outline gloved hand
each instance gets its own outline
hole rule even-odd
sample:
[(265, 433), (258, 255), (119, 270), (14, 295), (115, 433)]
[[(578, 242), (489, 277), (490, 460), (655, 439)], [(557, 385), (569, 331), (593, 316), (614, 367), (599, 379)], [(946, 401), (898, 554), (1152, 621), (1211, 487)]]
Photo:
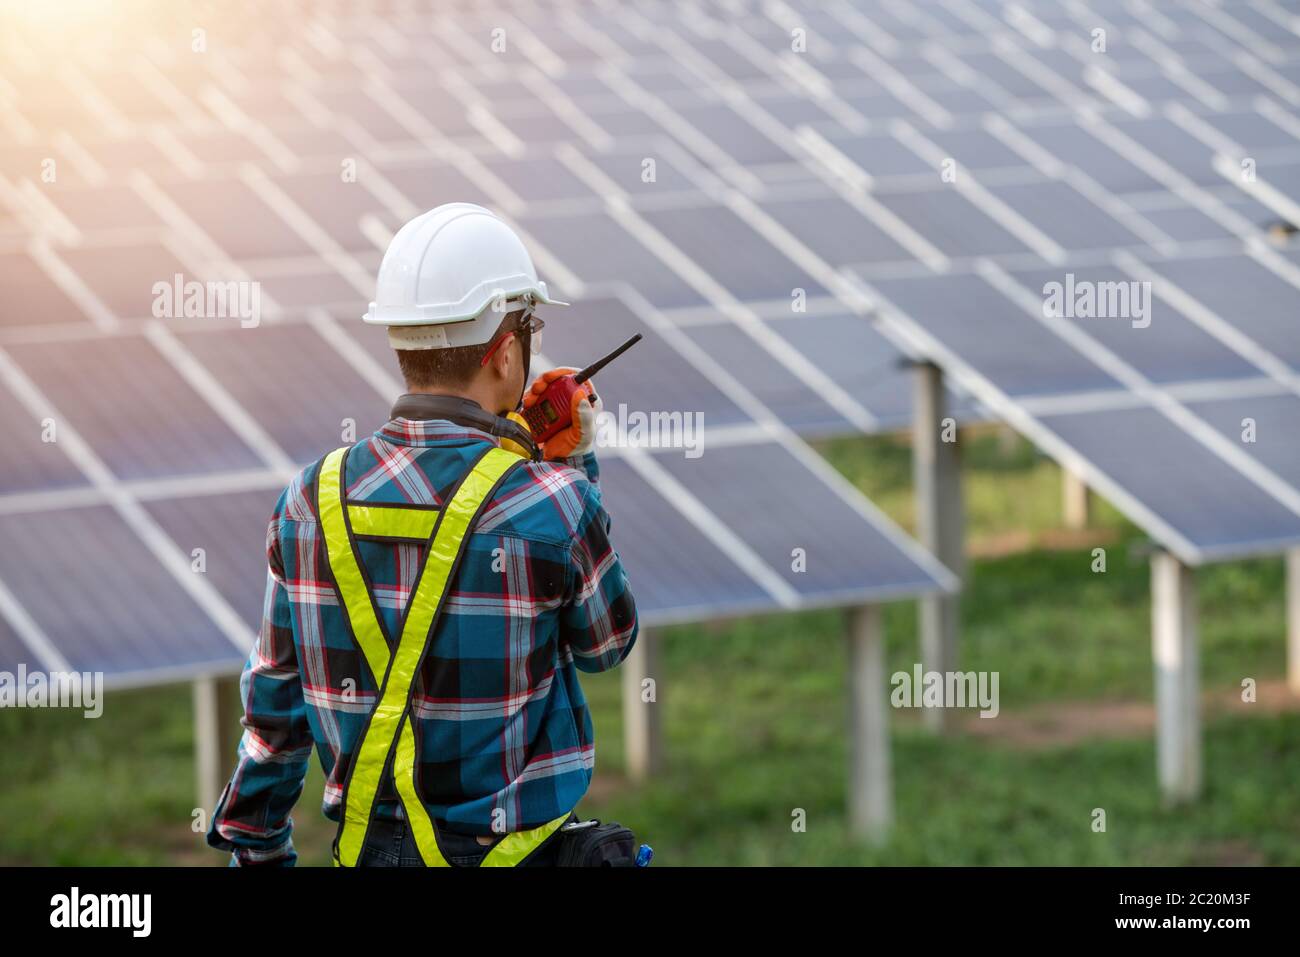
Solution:
[[(600, 398), (595, 392), (589, 379), (573, 397), (571, 411), (572, 424), (543, 443), (541, 447), (544, 458), (554, 460), (582, 455), (591, 450), (594, 444), (596, 428), (596, 417), (602, 409)], [(552, 381), (565, 375), (574, 375), (579, 369), (568, 367), (560, 367), (539, 375), (523, 398), (524, 409), (530, 408), (536, 403)]]

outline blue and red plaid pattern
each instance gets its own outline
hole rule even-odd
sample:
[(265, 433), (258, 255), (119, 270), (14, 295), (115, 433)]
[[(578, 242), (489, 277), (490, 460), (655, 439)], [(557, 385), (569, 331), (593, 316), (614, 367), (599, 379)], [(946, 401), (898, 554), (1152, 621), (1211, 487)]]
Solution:
[[(510, 473), (479, 514), (416, 681), (412, 701), (419, 795), (433, 818), (454, 831), (481, 835), (532, 828), (569, 812), (586, 792), (594, 765), (593, 726), (576, 671), (598, 672), (614, 667), (629, 653), (637, 633), (636, 610), (620, 560), (608, 537), (610, 521), (602, 506), (595, 455), (560, 462), (522, 464)], [(210, 845), (232, 851), (238, 863), (294, 863), (291, 810), (300, 795), (312, 748), (317, 750), (326, 778), (322, 811), (338, 822), (343, 787), (361, 730), (378, 696), (378, 683), (351, 637), (329, 573), (314, 499), (318, 462), (302, 471), (281, 494), (267, 531), (268, 576), (263, 624), (240, 680), (245, 712), (237, 766), (218, 802), (207, 838)], [(348, 453), (344, 478), (348, 501), (437, 508), (494, 437), (447, 421), (397, 418)], [(380, 617), (390, 636), (399, 634), (401, 618), (423, 560), (425, 544), (360, 539), (358, 547)], [(390, 775), (379, 795), (378, 816), (396, 818), (402, 813)]]

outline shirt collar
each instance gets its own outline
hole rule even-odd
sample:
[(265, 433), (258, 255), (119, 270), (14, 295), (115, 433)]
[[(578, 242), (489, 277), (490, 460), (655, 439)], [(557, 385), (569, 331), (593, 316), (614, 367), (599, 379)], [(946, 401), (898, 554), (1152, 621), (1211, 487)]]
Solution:
[[(474, 442), (487, 442), (493, 445), (499, 445), (498, 438), (483, 430), (444, 418), (418, 418), (418, 405), (405, 401), (408, 397), (404, 395), (393, 408), (390, 421), (376, 433), (380, 437), (395, 444), (410, 446), (428, 446)], [(460, 399), (466, 409), (482, 413), (482, 407), (470, 399)]]
[(497, 446), (499, 439), (483, 431), (441, 419), (420, 420), (398, 417), (392, 419), (375, 434), (381, 438), (393, 444), (412, 446), (427, 446), (471, 442), (487, 442)]

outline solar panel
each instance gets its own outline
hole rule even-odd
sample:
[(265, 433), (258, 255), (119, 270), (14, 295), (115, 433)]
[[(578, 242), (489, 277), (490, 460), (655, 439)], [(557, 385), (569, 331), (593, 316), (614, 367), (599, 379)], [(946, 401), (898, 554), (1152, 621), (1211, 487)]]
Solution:
[[(1006, 298), (978, 275), (953, 275), (945, 277), (876, 281), (872, 285), (886, 301), (964, 358), (974, 368), (1009, 395), (1016, 396), (1120, 388), (1119, 383), (1108, 373), (1070, 347), (1032, 317), (1009, 307)], [(1031, 364), (1022, 360), (1024, 355), (1035, 356)]]
[(793, 235), (827, 262), (837, 266), (869, 262), (906, 262), (914, 259), (896, 239), (827, 188), (809, 195), (801, 190), (800, 195), (787, 199), (774, 198), (761, 203), (761, 208)]
[(641, 245), (606, 213), (578, 213), (540, 217), (519, 216), (515, 218), (525, 230), (562, 262), (584, 283), (625, 282), (656, 307), (666, 308), (701, 305), (705, 298)]
[[(891, 596), (914, 594), (930, 579), (909, 553), (897, 547), (898, 540), (865, 523), (851, 501), (804, 494), (818, 487), (807, 466), (787, 450), (763, 444), (716, 447), (697, 459), (663, 455), (663, 466), (692, 493), (711, 502), (715, 515), (806, 601), (830, 604), (863, 603)], [(748, 476), (763, 474), (769, 481), (753, 482)]]
[(265, 552), (249, 545), (266, 537), (268, 523), (280, 492), (275, 486), (269, 486), (263, 489), (204, 495), (194, 495), (148, 502), (144, 506), (183, 554), (190, 556), (201, 550), (202, 572), (253, 632), (260, 626), (267, 573)]
[(207, 472), (260, 466), (258, 458), (222, 418), (181, 376), (151, 342), (140, 336), (106, 336), (97, 338), (60, 341), (56, 345), (16, 344), (8, 347), (8, 353), (52, 403), (50, 413), (56, 428), (75, 428), (114, 475), (125, 480), (177, 475), (199, 475)]
[(1021, 132), (1052, 155), (1081, 169), (1104, 188), (1121, 193), (1160, 190), (1160, 183), (1120, 153), (1112, 149), (1074, 121), (1019, 125)]
[[(0, 534), (6, 542), (41, 542), (40, 548), (4, 549), (0, 556), (0, 578), (73, 670), (102, 672), (119, 681), (143, 672), (190, 673), (217, 666), (228, 669), (239, 656), (237, 649), (216, 627), (141, 542), (135, 532), (109, 507), (98, 506), (76, 509), (0, 515)], [(6, 661), (3, 666), (10, 671), (18, 662)]]
[(145, 319), (153, 315), (155, 297), (154, 284), (160, 281), (170, 284), (175, 275), (190, 273), (186, 266), (160, 243), (150, 241), (120, 245), (59, 249), (57, 256), (117, 319)]
[(186, 348), (216, 377), (293, 460), (300, 463), (312, 461), (343, 442), (346, 435), (364, 434), (368, 424), (383, 420), (388, 405), (327, 341), (305, 327), (268, 324), (264, 329), (196, 332), (181, 337)]
[(1024, 218), (1030, 224), (1067, 251), (1102, 249), (1139, 245), (1141, 241), (1135, 234), (1069, 184), (1060, 182), (991, 186), (992, 194)]
[(41, 317), (46, 321), (81, 321), (86, 318), (82, 310), (34, 261), (28, 253), (0, 253), (0, 280), (5, 290), (5, 307), (0, 313), (0, 326), (14, 326), (29, 322), (35, 317)]
[[(146, 667), (139, 641), (157, 630), (126, 597), (165, 592), (192, 631), (158, 638), (165, 669), (230, 661), (236, 646), (177, 585), (118, 512), (71, 496), (137, 495), (177, 552), (209, 540), (207, 589), (255, 620), (264, 514), (285, 462), (308, 461), (339, 442), (345, 419), (363, 433), (382, 419), (398, 373), (383, 336), (357, 322), (387, 234), (412, 213), (455, 199), (491, 205), (520, 226), (553, 288), (578, 300), (569, 316), (547, 314), (544, 359), (579, 363), (636, 330), (647, 340), (598, 382), (609, 405), (703, 413), (707, 454), (611, 448), (605, 466), (608, 501), (650, 622), (924, 591), (945, 577), (822, 470), (796, 438), (902, 428), (910, 422), (911, 376), (901, 357), (943, 358), (959, 387), (1040, 437), (1055, 454), (1085, 461), (1131, 514), (1196, 558), (1270, 548), (1294, 535), (1294, 454), (1275, 437), (1294, 411), (1289, 371), (1300, 367), (1295, 258), (1241, 244), (1279, 214), (1260, 190), (1235, 190), (1214, 163), (1237, 147), (1257, 152), (1259, 181), (1292, 200), (1297, 138), (1271, 74), (1246, 67), (1222, 32), (1180, 7), (1162, 10), (1161, 59), (1131, 39), (1150, 19), (1118, 4), (1103, 5), (1112, 45), (1104, 62), (1086, 48), (1090, 14), (1035, 5), (1037, 20), (1083, 40), (1046, 56), (1014, 13), (973, 5), (833, 7), (799, 3), (752, 8), (511, 6), (507, 58), (489, 48), (499, 11), (467, 4), (426, 14), (399, 5), (365, 18), (343, 4), (304, 32), (292, 13), (237, 8), (213, 15), (243, 39), (203, 57), (174, 55), (145, 29), (100, 35), (79, 66), (97, 101), (65, 76), (27, 69), (31, 56), (5, 57), (3, 116), (13, 141), (0, 150), (0, 238), (0, 347), (23, 379), (0, 388), (0, 440), (20, 454), (0, 465), (0, 523), (29, 534), (38, 518), (70, 531), (80, 522), (146, 571), (130, 582), (112, 576), (104, 643), (83, 649), (63, 609), (43, 610), (37, 624), (83, 659), (123, 672)], [(178, 271), (224, 275), (233, 262), (284, 312), (249, 330), (152, 324), (152, 282)], [(1150, 278), (1156, 294), (1150, 327), (1079, 319), (1074, 331), (1035, 312), (1043, 285), (1069, 271), (1084, 282)], [(92, 464), (40, 439), (26, 380), (108, 469), (91, 488)], [(26, 608), (51, 597), (10, 555), (0, 575)], [(1288, 57), (1300, 43), (1271, 30), (1275, 75), (1300, 81)], [(43, 571), (80, 582), (92, 572), (62, 549)], [(158, 68), (166, 87), (117, 69), (122, 58)], [(690, 492), (708, 514), (683, 511), (662, 493), (667, 486)], [(1168, 58), (1184, 60), (1224, 101), (1193, 88)], [(1271, 21), (1242, 6), (1218, 12), (1261, 31)], [(1257, 419), (1258, 442), (1233, 440), (1236, 418)], [(807, 573), (789, 567), (799, 537), (811, 539)], [(808, 31), (806, 56), (791, 50), (793, 18)], [(971, 401), (949, 396), (957, 416), (982, 414)], [(177, 14), (161, 12), (153, 33), (178, 29)], [(943, 179), (938, 158), (956, 160), (958, 181)], [(58, 160), (57, 182), (41, 179), (44, 159)], [(874, 316), (852, 286), (878, 296)], [(808, 313), (791, 309), (794, 290), (803, 289)]]
[[(85, 484), (85, 478), (76, 468), (57, 441), (57, 422), (48, 422), (46, 417), (34, 415), (20, 404), (16, 397), (6, 388), (0, 388), (0, 441), (7, 450), (4, 469), (0, 471), (0, 494), (63, 488)], [(51, 424), (55, 427), (52, 432), (48, 428)]]
[(644, 219), (698, 266), (708, 272), (737, 300), (745, 302), (773, 299), (790, 300), (795, 289), (803, 289), (808, 297), (825, 294), (826, 290), (804, 271), (790, 261), (786, 255), (757, 233), (731, 210), (710, 205), (662, 210), (652, 209), (642, 212)]
[[(1206, 379), (1241, 379), (1257, 376), (1260, 371), (1223, 342), (1191, 321), (1167, 300), (1147, 295), (1138, 287), (1138, 295), (1130, 299), (1131, 317), (1096, 318), (1080, 325), (1087, 335), (1108, 347), (1152, 381), (1172, 383)], [(1100, 290), (1128, 287), (1134, 277), (1118, 267), (1067, 266), (1061, 268), (1018, 271), (1010, 273), (1026, 290), (1040, 296), (1053, 282), (1064, 289), (1066, 281), (1072, 281), (1079, 290), (1087, 283)], [(1136, 315), (1138, 307), (1147, 311), (1145, 316)]]
[(1255, 552), (1270, 544), (1274, 550), (1300, 540), (1300, 517), (1242, 476), (1233, 466), (1152, 408), (1132, 408), (1120, 410), (1044, 417), (1041, 422), (1194, 547), (1200, 556), (1220, 558)]
[(939, 191), (931, 187), (880, 194), (879, 201), (900, 219), (922, 235), (947, 256), (971, 256), (1026, 253), (1031, 252), (1025, 243), (999, 224), (960, 193), (954, 190)]
[(1227, 256), (1176, 258), (1150, 262), (1152, 272), (1185, 292), (1205, 308), (1226, 319), (1267, 351), (1293, 368), (1300, 368), (1300, 337), (1297, 333), (1296, 304), (1300, 288), (1288, 279), (1249, 256), (1238, 254)]

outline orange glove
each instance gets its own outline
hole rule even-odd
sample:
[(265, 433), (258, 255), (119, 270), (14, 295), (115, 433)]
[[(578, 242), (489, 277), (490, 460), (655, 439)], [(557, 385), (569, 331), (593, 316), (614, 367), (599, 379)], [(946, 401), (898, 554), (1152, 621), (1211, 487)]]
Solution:
[[(544, 458), (554, 460), (583, 455), (593, 447), (595, 436), (595, 419), (603, 406), (589, 379), (573, 397), (570, 411), (572, 424), (543, 443), (541, 447)], [(539, 375), (523, 398), (523, 408), (530, 408), (538, 401), (552, 381), (565, 375), (573, 375), (580, 370), (570, 367), (560, 367)]]

